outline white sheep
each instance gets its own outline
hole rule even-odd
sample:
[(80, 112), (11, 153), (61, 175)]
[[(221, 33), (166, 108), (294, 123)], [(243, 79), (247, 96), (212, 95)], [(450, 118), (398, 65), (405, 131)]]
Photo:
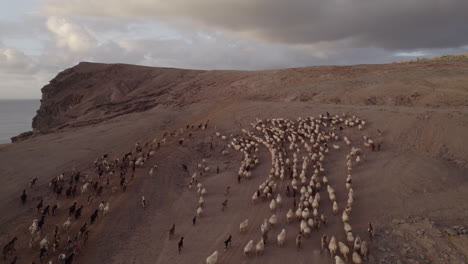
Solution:
[(59, 253), (58, 259), (58, 263), (60, 264), (65, 263), (66, 257), (67, 256), (63, 253), (61, 253), (60, 255)]
[(266, 233), (267, 232), (269, 227), (268, 226), (268, 222), (266, 218), (265, 217), (263, 224), (262, 222), (260, 229), (261, 227), (261, 231), (262, 235)]
[(256, 244), (256, 254), (259, 255), (263, 255), (264, 250), (265, 246), (263, 238)]
[(278, 222), (278, 220), (275, 214), (273, 214), (269, 219), (269, 223), (273, 226), (275, 226)]
[(333, 204), (333, 212), (335, 216), (337, 214), (339, 209), (336, 201), (334, 201)]
[(109, 207), (110, 205), (108, 201), (106, 204), (106, 205), (103, 210), (103, 214), (105, 217), (108, 213), (110, 208)]
[(49, 242), (48, 239), (48, 234), (46, 234), (44, 238), (41, 241), (39, 245), (40, 245), (40, 248), (43, 248), (48, 249)]
[(258, 199), (258, 197), (257, 192), (255, 192), (252, 197), (252, 202), (255, 204)]
[(69, 217), (68, 218), (64, 224), (63, 225), (63, 230), (67, 231), (70, 227), (72, 223), (72, 219), (73, 218)]
[(305, 208), (303, 212), (302, 210), (302, 217), (304, 220), (309, 218), (310, 214), (309, 210), (307, 209), (309, 208)]
[(342, 242), (338, 242), (338, 247), (339, 245), (340, 252), (345, 259), (346, 262), (348, 262), (348, 255), (350, 251), (348, 247), (343, 243)]
[(347, 223), (349, 221), (349, 217), (347, 213), (345, 212), (347, 211), (343, 211), (342, 216), (342, 221), (343, 223)]
[(271, 211), (274, 211), (276, 208), (276, 201), (273, 199), (272, 199), (269, 206)]
[(360, 249), (360, 253), (364, 260), (368, 259), (367, 258), (368, 252), (368, 248), (367, 243), (366, 241), (362, 241), (361, 244)]
[(285, 242), (286, 235), (286, 231), (287, 230), (283, 229), (282, 230), (278, 236), (277, 237), (277, 241), (279, 246), (281, 247)]
[(333, 235), (329, 243), (328, 248), (330, 252), (331, 257), (332, 257), (336, 254), (337, 248), (336, 240), (334, 236)]
[(211, 255), (206, 258), (206, 264), (216, 264), (218, 260), (218, 251), (216, 251), (218, 250), (214, 251)]
[(244, 221), (240, 223), (240, 225), (239, 229), (241, 233), (245, 232), (247, 230), (249, 222), (247, 218), (245, 221), (244, 219)]
[(361, 257), (357, 252), (353, 252), (352, 257), (353, 264), (362, 264), (363, 262), (362, 258)]
[(32, 224), (29, 228), (29, 230), (31, 234), (32, 235), (33, 235), (37, 232), (38, 228), (38, 219), (34, 219)]
[(280, 194), (278, 192), (276, 200), (277, 207), (280, 207), (282, 203), (282, 198)]
[(89, 184), (90, 183), (85, 183), (81, 188), (81, 192), (82, 194), (87, 192), (87, 191)]
[(202, 207), (198, 207), (197, 211), (196, 212), (198, 217), (200, 217), (202, 215), (203, 211)]
[(335, 264), (346, 264), (339, 256), (335, 256)]
[(289, 210), (286, 215), (287, 221), (289, 223), (291, 223), (292, 222), (294, 218), (294, 214), (292, 210), (293, 209), (289, 209)]
[(311, 231), (310, 226), (309, 228), (308, 226), (304, 228), (303, 233), (305, 237), (309, 237), (311, 233)]
[(253, 240), (250, 240), (244, 248), (244, 255), (249, 256), (250, 254), (253, 250)]
[(359, 252), (360, 252), (361, 246), (361, 240), (359, 236), (356, 236), (356, 237), (354, 241), (354, 245), (353, 247), (354, 251)]
[(203, 207), (204, 203), (204, 199), (202, 195), (201, 197), (200, 195), (199, 199), (198, 203), (199, 201), (199, 206), (202, 207)]
[(352, 233), (353, 232), (347, 232), (347, 239), (348, 245), (353, 245), (355, 241), (355, 239)]
[(351, 225), (347, 222), (345, 222), (344, 225), (344, 231), (347, 233), (352, 231)]

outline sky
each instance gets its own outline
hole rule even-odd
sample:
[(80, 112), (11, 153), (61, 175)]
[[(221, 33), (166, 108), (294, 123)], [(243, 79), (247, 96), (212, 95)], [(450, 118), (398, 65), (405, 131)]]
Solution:
[(256, 70), (321, 65), (339, 65), (381, 63), (468, 52), (468, 1), (463, 0), (169, 0), (0, 0), (0, 99), (24, 99), (41, 97), (40, 89), (61, 71), (84, 61), (111, 63), (125, 63), (151, 66), (202, 69), (223, 69)]

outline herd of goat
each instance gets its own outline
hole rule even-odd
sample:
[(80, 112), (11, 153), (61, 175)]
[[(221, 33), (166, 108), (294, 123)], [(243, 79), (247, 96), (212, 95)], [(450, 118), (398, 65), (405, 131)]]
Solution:
[[(236, 176), (239, 183), (254, 177), (255, 168), (260, 163), (258, 153), (261, 146), (265, 147), (271, 155), (271, 169), (265, 180), (251, 196), (252, 204), (267, 203), (272, 213), (260, 226), (259, 240), (256, 244), (252, 238), (245, 246), (243, 252), (247, 257), (255, 253), (258, 257), (264, 254), (266, 244), (269, 240), (269, 233), (280, 224), (282, 216), (277, 214), (279, 208), (284, 206), (288, 203), (293, 205), (284, 216), (287, 224), (298, 224), (295, 244), (299, 250), (305, 239), (311, 238), (311, 231), (327, 225), (328, 217), (341, 214), (346, 241), (338, 241), (334, 235), (324, 235), (320, 238), (321, 252), (328, 250), (336, 264), (343, 264), (351, 260), (354, 264), (362, 263), (367, 259), (369, 248), (368, 241), (353, 233), (349, 220), (352, 213), (354, 194), (351, 175), (354, 168), (363, 162), (362, 153), (364, 149), (352, 144), (349, 138), (341, 132), (346, 128), (355, 127), (363, 131), (367, 122), (355, 116), (341, 115), (331, 115), (327, 113), (315, 118), (300, 118), (292, 120), (282, 118), (262, 120), (258, 119), (252, 125), (253, 131), (243, 129), (240, 135), (223, 135), (215, 129), (214, 135), (223, 142), (222, 156), (229, 155), (233, 150), (243, 154), (239, 170)], [(49, 197), (50, 204), (41, 199), (34, 208), (36, 217), (29, 228), (29, 247), (38, 252), (31, 263), (38, 259), (42, 263), (52, 264), (54, 255), (58, 264), (71, 264), (86, 242), (93, 225), (97, 219), (108, 214), (110, 209), (110, 202), (99, 198), (106, 192), (113, 195), (121, 189), (123, 193), (134, 178), (136, 169), (143, 166), (161, 146), (167, 144), (169, 140), (197, 128), (195, 125), (164, 134), (161, 141), (153, 140), (142, 145), (138, 143), (120, 159), (109, 159), (107, 153), (94, 161), (94, 169), (87, 175), (74, 169), (50, 180), (49, 187), (52, 193)], [(330, 183), (323, 164), (330, 151), (348, 150), (345, 162), (347, 171), (343, 181), (347, 191), (346, 206), (339, 207), (334, 188)], [(203, 217), (207, 189), (202, 183), (203, 175), (212, 171), (206, 159), (202, 159), (190, 179), (189, 188), (197, 191), (199, 204), (191, 223), (196, 224), (197, 218)], [(17, 237), (13, 237), (3, 248), (4, 259), (10, 258), (10, 263), (15, 264), (18, 258), (15, 248)], [(372, 151), (379, 151), (381, 146), (369, 137), (363, 135), (362, 146)], [(324, 195), (323, 189), (327, 191), (333, 215), (326, 215), (324, 211)], [(282, 228), (276, 237), (278, 246), (283, 246), (287, 241), (286, 229)], [(218, 263), (219, 253), (217, 249), (205, 259), (207, 264)], [(249, 218), (239, 224), (239, 233), (245, 233), (249, 228)], [(30, 180), (28, 193), (34, 193), (38, 178)], [(20, 196), (22, 204), (29, 203), (26, 188)], [(231, 234), (224, 242), (225, 251), (229, 248), (232, 242)], [(369, 240), (373, 237), (373, 227), (369, 221), (368, 226)], [(183, 247), (184, 237), (180, 237), (178, 244), (179, 255)], [(169, 238), (174, 237), (175, 224), (169, 229)], [(208, 122), (199, 125), (198, 129), (204, 130), (209, 126)], [(227, 207), (228, 198), (220, 204), (223, 211)], [(157, 164), (150, 168), (149, 175), (153, 175), (157, 168)], [(143, 208), (147, 207), (145, 197), (141, 196), (141, 201)], [(179, 137), (175, 140), (182, 146), (185, 140)], [(230, 187), (225, 188), (225, 196), (229, 195)], [(188, 171), (187, 166), (183, 165), (184, 169)], [(219, 166), (215, 170), (219, 174)], [(187, 135), (192, 138), (192, 132)]]

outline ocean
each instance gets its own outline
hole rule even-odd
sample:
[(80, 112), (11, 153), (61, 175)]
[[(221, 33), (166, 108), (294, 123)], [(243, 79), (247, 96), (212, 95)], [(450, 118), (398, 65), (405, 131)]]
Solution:
[(40, 106), (40, 100), (38, 99), (36, 100), (0, 100), (0, 144), (11, 143), (10, 138), (14, 136), (18, 135), (23, 132), (32, 131), (32, 119), (35, 115)]

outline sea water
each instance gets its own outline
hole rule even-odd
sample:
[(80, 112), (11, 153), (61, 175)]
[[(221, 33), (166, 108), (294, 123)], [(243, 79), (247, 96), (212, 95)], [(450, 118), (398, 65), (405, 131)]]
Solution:
[(35, 115), (40, 105), (40, 100), (0, 100), (0, 144), (11, 143), (11, 139), (10, 138), (20, 134), (20, 133), (30, 131), (32, 130), (32, 119)]

